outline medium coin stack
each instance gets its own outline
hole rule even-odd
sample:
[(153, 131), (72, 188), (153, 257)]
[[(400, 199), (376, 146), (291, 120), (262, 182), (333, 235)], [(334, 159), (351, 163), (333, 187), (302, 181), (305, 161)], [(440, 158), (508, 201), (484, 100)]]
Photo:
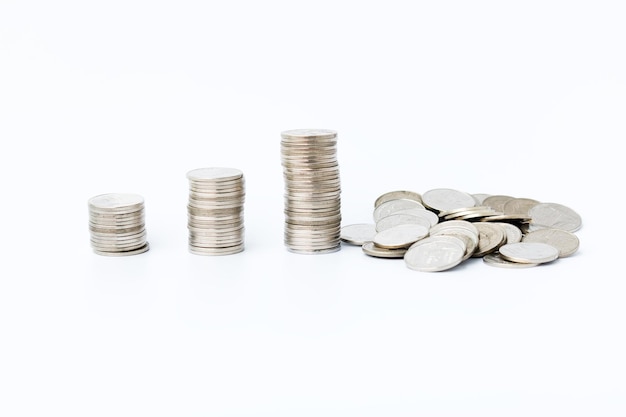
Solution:
[(341, 202), (341, 191), (337, 152), (337, 132), (323, 129), (298, 129), (281, 132), (281, 156), (285, 186), (285, 203), (284, 210), (285, 218), (284, 241), (288, 250), (295, 253), (310, 254), (318, 254), (334, 252), (340, 250)]
[(188, 208), (189, 251), (194, 254), (203, 255), (225, 255), (238, 253), (244, 251), (244, 223), (243, 208), (245, 197), (245, 190), (244, 177), (242, 171), (232, 168), (211, 167), (195, 169), (186, 173), (190, 184)]
[(144, 201), (143, 197), (135, 194), (115, 193), (97, 195), (88, 200), (89, 216), (89, 228), (91, 236), (91, 244), (93, 251), (97, 254), (107, 256), (125, 256), (138, 254), (148, 251), (149, 247), (146, 237)]

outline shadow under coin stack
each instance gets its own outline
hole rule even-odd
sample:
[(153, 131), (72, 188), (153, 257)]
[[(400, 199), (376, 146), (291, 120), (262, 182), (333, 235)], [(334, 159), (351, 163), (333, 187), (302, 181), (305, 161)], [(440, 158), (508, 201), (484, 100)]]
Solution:
[(149, 245), (146, 239), (144, 201), (143, 197), (135, 194), (111, 193), (96, 196), (88, 200), (89, 214), (89, 228), (91, 236), (91, 246), (96, 254), (107, 256), (125, 256), (139, 254), (148, 251)]
[(290, 252), (305, 254), (318, 254), (334, 252), (340, 250), (341, 202), (341, 192), (339, 170), (336, 154), (337, 148), (337, 133), (331, 130), (317, 129), (298, 129), (281, 132), (281, 156), (285, 186), (285, 205), (284, 209), (285, 219), (284, 242)]
[(201, 168), (190, 171), (186, 174), (190, 184), (188, 207), (189, 252), (200, 255), (226, 255), (238, 253), (244, 251), (244, 223), (243, 208), (245, 197), (244, 177), (242, 171), (232, 168), (216, 168)]

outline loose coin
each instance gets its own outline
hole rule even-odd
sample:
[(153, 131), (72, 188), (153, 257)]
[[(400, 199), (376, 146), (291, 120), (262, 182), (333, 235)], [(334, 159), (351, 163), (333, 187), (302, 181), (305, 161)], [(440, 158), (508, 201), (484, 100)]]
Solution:
[(341, 240), (347, 243), (354, 245), (362, 246), (364, 243), (372, 241), (376, 233), (376, 228), (374, 224), (364, 223), (354, 224), (347, 225), (341, 228), (340, 232), (340, 236)]
[(537, 264), (551, 262), (558, 258), (559, 254), (558, 249), (551, 245), (540, 242), (523, 242), (505, 244), (499, 248), (499, 253), (503, 259), (514, 262), (529, 263), (535, 263)]
[(403, 258), (407, 250), (406, 248), (396, 249), (387, 249), (376, 246), (373, 242), (367, 242), (362, 245), (362, 249), (365, 254), (373, 257), (384, 258)]
[(415, 224), (402, 224), (377, 233), (373, 239), (374, 244), (379, 247), (389, 249), (394, 249), (405, 248), (428, 235), (429, 229), (421, 225)]
[(557, 248), (559, 252), (559, 257), (562, 258), (567, 257), (575, 253), (579, 247), (579, 238), (574, 234), (565, 230), (548, 228), (546, 229), (541, 229), (529, 232), (522, 239), (523, 242), (539, 242), (546, 243)]
[(408, 268), (419, 271), (428, 272), (437, 272), (447, 270), (460, 264), (465, 253), (465, 248), (462, 241), (451, 236), (432, 236), (423, 239), (412, 245), (404, 256), (405, 262)]
[(483, 258), (484, 263), (491, 266), (506, 268), (524, 268), (533, 267), (539, 265), (536, 263), (525, 263), (515, 262), (509, 261), (503, 258), (498, 252), (494, 252), (486, 255)]
[(469, 194), (458, 190), (443, 188), (438, 189), (433, 189), (426, 192), (422, 195), (422, 201), (424, 206), (437, 211), (444, 211), (472, 207), (476, 205), (476, 200)]
[(582, 224), (580, 215), (569, 207), (555, 203), (539, 203), (529, 210), (529, 216), (531, 217), (530, 230), (535, 230), (545, 228), (553, 228), (573, 232), (579, 230)]

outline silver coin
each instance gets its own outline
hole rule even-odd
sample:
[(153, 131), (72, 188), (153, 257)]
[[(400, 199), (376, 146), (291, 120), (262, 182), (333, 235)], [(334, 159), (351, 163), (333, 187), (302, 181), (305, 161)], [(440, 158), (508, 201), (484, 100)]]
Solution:
[(515, 262), (509, 261), (503, 258), (502, 257), (499, 252), (495, 252), (486, 255), (482, 258), (484, 263), (491, 266), (506, 268), (524, 268), (533, 267), (539, 265), (536, 263), (525, 263)]
[(187, 178), (192, 181), (196, 182), (207, 182), (235, 180), (239, 179), (243, 177), (243, 173), (240, 169), (221, 167), (208, 167), (206, 168), (199, 168), (187, 172)]
[(389, 249), (396, 249), (408, 247), (412, 244), (428, 235), (429, 228), (416, 224), (402, 224), (377, 233), (373, 239), (374, 244), (379, 247)]
[(98, 249), (92, 248), (95, 253), (102, 256), (110, 256), (114, 257), (119, 256), (128, 256), (135, 255), (147, 252), (150, 247), (147, 242), (145, 245), (137, 249), (128, 251), (103, 251)]
[(476, 205), (484, 205), (484, 200), (492, 195), (488, 194), (482, 193), (475, 193), (477, 194), (472, 194), (472, 196), (475, 200), (476, 201)]
[(427, 209), (423, 208), (411, 208), (407, 209), (404, 209), (396, 211), (392, 214), (406, 214), (426, 218), (430, 223), (432, 227), (439, 222), (439, 216), (433, 212)]
[(537, 264), (551, 262), (558, 258), (559, 254), (558, 249), (551, 245), (540, 242), (520, 242), (505, 244), (499, 248), (499, 252), (502, 258), (513, 262), (530, 263), (535, 263)]
[(366, 223), (360, 223), (356, 224), (352, 224), (348, 225), (342, 227), (340, 231), (340, 236), (341, 240), (349, 244), (361, 246), (365, 243), (372, 241), (374, 236), (376, 233), (376, 229), (374, 224)]
[(377, 222), (384, 217), (391, 215), (400, 210), (412, 209), (416, 208), (423, 209), (424, 207), (422, 204), (414, 200), (406, 199), (398, 199), (394, 200), (390, 200), (382, 203), (374, 209), (373, 214), (373, 218), (375, 222)]
[(188, 249), (190, 253), (197, 255), (217, 256), (224, 255), (230, 255), (240, 253), (244, 251), (245, 247), (243, 244), (224, 248), (207, 248), (192, 246), (190, 245)]
[(381, 204), (388, 201), (393, 200), (404, 199), (413, 200), (421, 204), (422, 204), (422, 199), (420, 194), (412, 191), (400, 190), (388, 192), (381, 195), (375, 200), (374, 205), (375, 208)]
[(580, 229), (582, 223), (580, 215), (569, 207), (555, 203), (539, 203), (529, 210), (529, 215), (532, 219), (530, 225), (530, 231), (544, 228), (551, 228), (574, 232)]
[(494, 222), (491, 224), (496, 224), (500, 226), (504, 230), (506, 237), (506, 243), (516, 243), (521, 241), (523, 236), (522, 232), (520, 228), (510, 223), (502, 222)]
[(139, 209), (144, 203), (143, 197), (137, 194), (125, 193), (110, 193), (106, 194), (103, 194), (93, 197), (88, 200), (88, 205), (92, 211), (109, 212), (117, 212), (121, 211), (124, 212), (130, 209)]
[(373, 257), (384, 258), (403, 258), (407, 250), (406, 248), (396, 249), (388, 249), (377, 247), (372, 241), (366, 242), (362, 245), (362, 250), (365, 254)]
[(559, 252), (559, 257), (562, 258), (570, 256), (578, 250), (580, 241), (577, 236), (570, 232), (564, 230), (547, 228), (548, 229), (543, 229), (532, 231), (527, 234), (522, 238), (522, 242), (541, 242), (546, 243), (557, 248)]
[(478, 246), (472, 256), (475, 257), (481, 257), (496, 251), (499, 247), (505, 243), (506, 239), (506, 235), (504, 229), (497, 224), (483, 222), (481, 223), (476, 223), (475, 225), (479, 232), (479, 239)]
[(476, 200), (469, 194), (458, 190), (443, 188), (433, 189), (426, 192), (422, 195), (422, 201), (425, 207), (438, 211), (444, 211), (462, 208), (472, 207), (476, 205)]
[(377, 232), (383, 231), (402, 224), (417, 224), (422, 226), (426, 228), (426, 229), (430, 229), (431, 225), (430, 221), (424, 217), (410, 215), (408, 214), (393, 214), (382, 218), (376, 223), (375, 227)]
[(479, 232), (475, 225), (471, 222), (464, 220), (451, 220), (449, 221), (441, 222), (431, 227), (430, 233), (432, 234), (439, 233), (441, 230), (455, 228), (459, 228), (464, 229), (472, 233), (473, 235), (478, 236)]
[(327, 129), (293, 129), (281, 132), (281, 137), (286, 140), (316, 139), (335, 139), (337, 136), (337, 132), (333, 130)]
[(489, 206), (495, 210), (500, 212), (504, 212), (504, 206), (506, 202), (514, 198), (514, 197), (506, 195), (491, 195), (483, 200), (483, 205)]
[(531, 208), (535, 206), (541, 202), (533, 199), (525, 198), (512, 198), (504, 203), (502, 212), (505, 214), (522, 214), (527, 216)]
[(462, 262), (465, 252), (465, 248), (461, 240), (450, 236), (433, 236), (422, 239), (411, 246), (404, 256), (405, 262), (408, 268), (419, 271), (428, 272), (437, 272), (447, 270), (456, 266)]

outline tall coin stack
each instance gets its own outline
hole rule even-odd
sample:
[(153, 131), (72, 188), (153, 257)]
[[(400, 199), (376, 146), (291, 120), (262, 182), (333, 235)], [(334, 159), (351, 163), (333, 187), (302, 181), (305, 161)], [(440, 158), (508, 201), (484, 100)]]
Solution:
[(281, 132), (281, 156), (285, 186), (285, 204), (284, 208), (285, 220), (284, 241), (288, 250), (295, 253), (310, 254), (318, 254), (334, 252), (340, 250), (341, 204), (341, 192), (339, 170), (337, 158), (337, 133), (331, 130), (319, 129), (298, 129)]
[(189, 249), (191, 253), (201, 255), (225, 255), (238, 253), (244, 250), (244, 224), (243, 207), (245, 196), (244, 177), (242, 171), (232, 168), (214, 168), (200, 168), (188, 172), (187, 177), (190, 183), (188, 211)]
[(91, 247), (96, 254), (108, 256), (123, 256), (139, 254), (148, 251), (149, 245), (146, 239), (144, 200), (141, 196), (135, 194), (112, 193), (94, 196), (88, 201), (89, 215), (89, 228), (91, 236)]

